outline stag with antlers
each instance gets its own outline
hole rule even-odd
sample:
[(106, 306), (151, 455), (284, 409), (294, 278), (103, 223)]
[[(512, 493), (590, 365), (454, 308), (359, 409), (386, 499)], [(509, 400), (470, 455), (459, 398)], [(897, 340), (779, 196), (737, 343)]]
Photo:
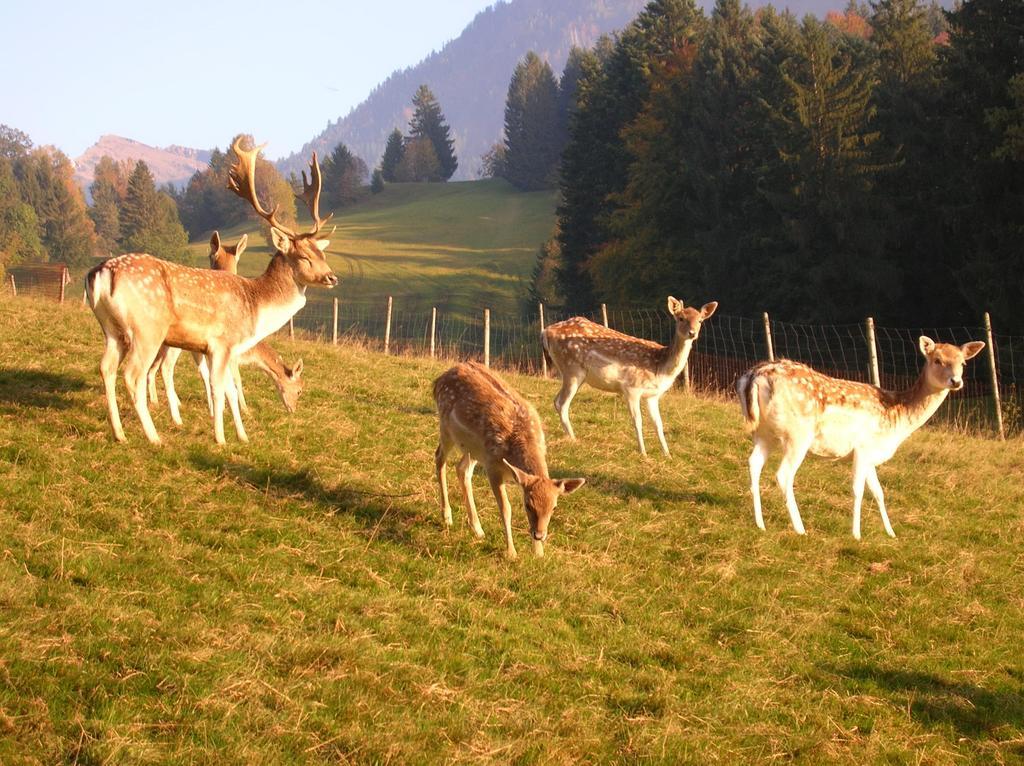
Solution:
[(281, 327), (305, 305), (307, 286), (334, 287), (338, 282), (324, 255), (329, 242), (316, 237), (330, 216), (321, 220), (318, 207), (321, 188), (320, 169), (314, 152), (310, 165), (310, 180), (302, 173), (303, 191), (298, 197), (308, 206), (313, 220), (311, 231), (298, 233), (277, 220), (277, 205), (267, 212), (257, 198), (255, 187), (256, 159), (263, 146), (245, 150), (237, 138), (232, 147), (237, 159), (229, 173), (229, 189), (248, 202), (269, 225), (275, 252), (263, 274), (250, 280), (227, 272), (185, 267), (144, 254), (130, 253), (116, 257), (92, 269), (86, 276), (87, 298), (104, 332), (107, 344), (100, 365), (112, 431), (117, 441), (126, 441), (116, 401), (116, 375), (123, 362), (125, 382), (148, 440), (155, 444), (161, 442), (148, 409), (147, 374), (163, 344), (203, 354), (209, 359), (214, 412), (214, 429), (217, 443), (224, 444), (223, 413), (227, 396), (239, 440), (247, 441), (230, 372), (230, 363)]

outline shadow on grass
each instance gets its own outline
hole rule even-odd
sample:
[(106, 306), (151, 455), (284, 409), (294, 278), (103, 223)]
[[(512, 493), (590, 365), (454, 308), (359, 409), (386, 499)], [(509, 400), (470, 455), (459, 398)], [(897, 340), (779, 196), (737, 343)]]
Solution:
[(583, 472), (589, 484), (607, 494), (663, 502), (687, 502), (701, 505), (730, 506), (731, 498), (705, 491), (692, 491), (668, 487), (658, 484), (634, 482), (606, 474), (591, 472)]
[(194, 448), (189, 455), (190, 462), (197, 468), (229, 477), (237, 483), (277, 498), (288, 498), (300, 495), (311, 501), (330, 507), (334, 514), (348, 516), (364, 526), (371, 540), (381, 540), (408, 545), (411, 541), (410, 527), (421, 522), (421, 518), (414, 509), (402, 503), (403, 497), (390, 496), (352, 487), (328, 487), (309, 470), (280, 470), (272, 467), (252, 465)]
[(66, 409), (76, 405), (70, 395), (87, 387), (85, 379), (77, 375), (36, 370), (16, 369), (0, 369), (0, 407), (8, 408), (9, 405), (47, 409)]
[(915, 720), (928, 725), (950, 725), (962, 736), (973, 738), (985, 735), (998, 727), (1007, 725), (1019, 728), (1024, 726), (1024, 698), (1018, 689), (991, 690), (975, 684), (956, 680), (949, 680), (938, 675), (914, 671), (888, 669), (868, 664), (859, 664), (843, 668), (831, 667), (828, 671), (853, 681), (854, 685), (877, 687), (899, 697)]

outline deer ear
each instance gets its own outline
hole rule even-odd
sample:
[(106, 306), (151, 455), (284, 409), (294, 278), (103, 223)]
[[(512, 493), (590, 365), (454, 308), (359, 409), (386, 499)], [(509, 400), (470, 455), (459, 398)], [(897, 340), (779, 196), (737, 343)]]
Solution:
[(237, 243), (235, 247), (235, 254), (236, 258), (241, 256), (245, 249), (247, 245), (247, 235), (244, 233)]
[(532, 475), (516, 467), (503, 458), (502, 463), (513, 472), (517, 482), (522, 486), (526, 486)]
[(922, 354), (926, 356), (934, 350), (936, 344), (932, 339), (923, 335), (919, 339), (919, 347)]
[(985, 342), (976, 341), (969, 342), (961, 346), (965, 359), (969, 360), (981, 352), (985, 346)]
[(667, 300), (667, 308), (669, 313), (674, 316), (683, 311), (684, 307), (683, 301), (677, 299), (670, 295)]
[(322, 253), (326, 253), (327, 249), (330, 244), (330, 240), (325, 239), (323, 240), (316, 240), (316, 244), (318, 248)]
[(718, 301), (713, 301), (704, 305), (701, 310), (702, 318), (705, 319), (709, 318), (710, 316), (714, 314), (718, 306)]
[(211, 255), (216, 253), (221, 247), (221, 242), (220, 237), (218, 231), (214, 231), (211, 237), (210, 242), (210, 251)]
[(299, 359), (296, 363), (292, 369), (291, 374), (292, 379), (297, 379), (301, 376), (303, 369), (303, 360)]
[(292, 250), (292, 244), (290, 238), (283, 232), (272, 226), (270, 230), (272, 242), (277, 251), (286, 255)]
[(586, 479), (582, 478), (574, 478), (570, 479), (563, 479), (555, 480), (554, 482), (562, 494), (570, 494), (574, 492), (585, 484)]

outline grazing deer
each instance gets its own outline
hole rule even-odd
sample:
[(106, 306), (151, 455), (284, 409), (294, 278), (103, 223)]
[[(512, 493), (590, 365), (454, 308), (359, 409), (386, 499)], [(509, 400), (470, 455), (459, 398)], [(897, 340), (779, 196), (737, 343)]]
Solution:
[(535, 408), (492, 371), (476, 363), (461, 363), (452, 367), (434, 381), (433, 392), (440, 419), (440, 439), (435, 455), (435, 467), (441, 495), (441, 508), (445, 524), (452, 526), (452, 513), (448, 495), (446, 471), (447, 458), (457, 448), (463, 453), (457, 471), (466, 503), (469, 522), (478, 538), (484, 537), (473, 497), (472, 476), (478, 461), (483, 464), (502, 515), (508, 556), (516, 558), (511, 529), (512, 510), (504, 485), (515, 480), (521, 487), (535, 555), (542, 556), (549, 522), (560, 495), (574, 492), (586, 482), (581, 478), (552, 480), (548, 473), (543, 427)]
[[(265, 341), (260, 341), (257, 345), (244, 353), (230, 365), (232, 379), (236, 390), (241, 411), (248, 411), (242, 388), (238, 366), (253, 365), (266, 374), (274, 384), (282, 402), (289, 413), (294, 413), (303, 388), (301, 359), (290, 369), (281, 356)], [(174, 385), (174, 371), (182, 350), (164, 345), (149, 372), (150, 401), (156, 402), (156, 376), (158, 369), (163, 379), (169, 408), (173, 422), (181, 426), (180, 403)], [(235, 245), (229, 246), (221, 244), (219, 233), (215, 231), (211, 237), (209, 258), (212, 269), (236, 274), (238, 262), (247, 245), (247, 236), (243, 235)], [(205, 355), (193, 351), (193, 356), (204, 384), (209, 411), (213, 416), (213, 402), (209, 374), (209, 368)]]
[(865, 481), (876, 500), (886, 533), (894, 538), (875, 468), (892, 457), (899, 445), (930, 418), (952, 390), (962, 389), (964, 363), (978, 354), (986, 344), (976, 341), (959, 346), (937, 343), (922, 335), (918, 343), (926, 362), (915, 384), (906, 390), (893, 392), (863, 383), (828, 377), (798, 362), (787, 360), (759, 363), (738, 379), (737, 390), (746, 426), (755, 442), (749, 464), (756, 525), (764, 531), (759, 484), (760, 474), (773, 443), (780, 443), (784, 453), (776, 477), (783, 492), (794, 530), (801, 535), (805, 533), (794, 495), (794, 477), (807, 452), (830, 458), (841, 458), (852, 454), (854, 467), (852, 534), (858, 541), (861, 536), (861, 507)]
[(163, 344), (203, 354), (209, 361), (213, 402), (215, 439), (219, 445), (225, 442), (223, 424), (224, 398), (228, 398), (239, 439), (247, 442), (239, 411), (237, 395), (230, 379), (230, 363), (280, 327), (306, 304), (305, 289), (310, 285), (333, 287), (339, 282), (323, 255), (329, 242), (315, 238), (326, 221), (318, 216), (321, 176), (315, 153), (310, 164), (311, 181), (303, 174), (303, 200), (309, 208), (313, 219), (312, 231), (297, 234), (276, 220), (277, 207), (268, 212), (259, 203), (255, 188), (256, 159), (261, 147), (245, 150), (238, 139), (232, 148), (238, 158), (229, 171), (229, 188), (248, 202), (269, 225), (275, 252), (263, 274), (250, 280), (227, 272), (186, 267), (134, 252), (109, 259), (86, 275), (87, 298), (106, 336), (106, 348), (100, 365), (113, 435), (119, 441), (126, 441), (116, 401), (116, 374), (123, 360), (126, 385), (148, 440), (155, 444), (161, 443), (148, 409), (147, 374)]
[(669, 347), (614, 331), (580, 316), (551, 325), (542, 332), (542, 343), (545, 353), (561, 375), (563, 385), (555, 398), (555, 408), (569, 437), (576, 439), (569, 417), (569, 405), (584, 381), (601, 390), (621, 393), (626, 401), (633, 421), (641, 455), (646, 455), (640, 407), (641, 399), (645, 402), (665, 456), (670, 454), (664, 433), (660, 410), (660, 398), (672, 385), (686, 364), (693, 343), (699, 335), (702, 323), (713, 314), (718, 306), (717, 302), (706, 303), (700, 310), (684, 306), (683, 302), (669, 295), (667, 301), (668, 311), (675, 320), (675, 335)]

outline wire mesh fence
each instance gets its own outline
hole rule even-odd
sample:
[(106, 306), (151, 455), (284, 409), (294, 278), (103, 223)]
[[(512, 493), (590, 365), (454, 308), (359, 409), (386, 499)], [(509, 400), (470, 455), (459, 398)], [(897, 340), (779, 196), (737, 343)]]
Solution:
[[(754, 363), (771, 357), (799, 360), (826, 374), (869, 383), (874, 382), (870, 337), (866, 324), (816, 325), (715, 314), (704, 326), (690, 356), (687, 373), (689, 385), (698, 391), (732, 394), (736, 379)], [(485, 349), (485, 318), (422, 309), (426, 302), (419, 297), (413, 309), (406, 309), (399, 300), (393, 301), (389, 326), (387, 297), (339, 302), (337, 306), (337, 337), (360, 342), (391, 353), (434, 354), (440, 358), (483, 360)], [(886, 389), (900, 389), (912, 386), (921, 371), (920, 335), (926, 335), (937, 341), (959, 344), (987, 339), (984, 327), (874, 328), (878, 381)], [(933, 419), (955, 428), (998, 434), (995, 397), (986, 351), (965, 367), (965, 388), (948, 398)], [(536, 374), (542, 370), (541, 322), (539, 309), (533, 316), (489, 316), (488, 352), (491, 365)], [(1007, 436), (1024, 434), (1024, 336), (993, 334), (1002, 415)], [(598, 309), (583, 316), (621, 332), (668, 345), (676, 328), (673, 320), (665, 311), (628, 307)], [(312, 302), (294, 318), (294, 329), (328, 341), (334, 337), (334, 308), (330, 302)], [(543, 308), (546, 326), (570, 317), (558, 309)]]

